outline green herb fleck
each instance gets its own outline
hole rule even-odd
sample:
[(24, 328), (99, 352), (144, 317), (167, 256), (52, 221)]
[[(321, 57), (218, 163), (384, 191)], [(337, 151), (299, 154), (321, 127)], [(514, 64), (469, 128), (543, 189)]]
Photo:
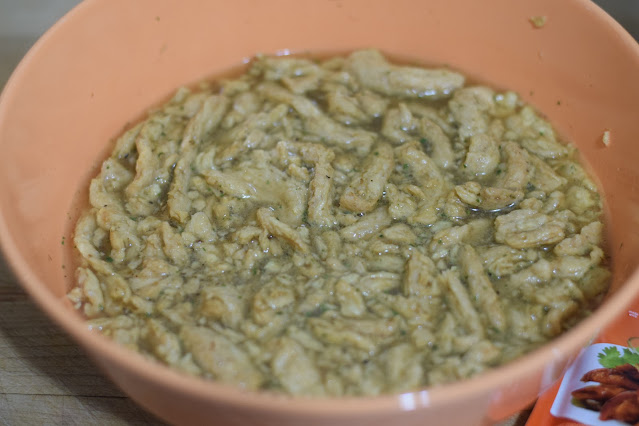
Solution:
[(428, 143), (429, 142), (428, 139), (424, 138), (421, 138), (420, 141), (421, 144), (424, 145)]
[(379, 152), (377, 151), (375, 152), (374, 153), (375, 156), (379, 156)]
[(114, 260), (112, 257), (108, 256), (107, 256), (105, 260), (108, 262), (113, 262)]
[(538, 29), (544, 27), (547, 21), (547, 17), (545, 16), (533, 16), (529, 18), (529, 20), (534, 28)]
[(405, 163), (403, 165), (403, 169), (406, 170), (410, 169), (409, 168), (409, 164)]
[(302, 219), (303, 223), (308, 223), (308, 209), (305, 209), (302, 215)]
[(258, 268), (253, 268), (252, 271), (252, 275), (255, 275), (253, 276), (257, 275), (258, 270), (256, 269)]

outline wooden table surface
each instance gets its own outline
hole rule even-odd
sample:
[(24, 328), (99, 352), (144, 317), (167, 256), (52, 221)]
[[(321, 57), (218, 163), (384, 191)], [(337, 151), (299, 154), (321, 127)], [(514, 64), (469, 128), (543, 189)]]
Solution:
[[(163, 424), (159, 420), (139, 407), (110, 382), (75, 343), (43, 314), (39, 310), (19, 286), (0, 253), (0, 425), (136, 425)], [(78, 1), (76, 0), (23, 0), (16, 2), (0, 0), (0, 89), (11, 71), (40, 33)], [(639, 35), (639, 2), (615, 0), (597, 0), (600, 4), (621, 22), (635, 36)], [(524, 425), (527, 417), (526, 411), (505, 421), (502, 425)]]
[(99, 371), (78, 346), (73, 342), (38, 309), (16, 282), (4, 261), (0, 257), (0, 425), (139, 425), (162, 424), (156, 418), (139, 407), (119, 390)]

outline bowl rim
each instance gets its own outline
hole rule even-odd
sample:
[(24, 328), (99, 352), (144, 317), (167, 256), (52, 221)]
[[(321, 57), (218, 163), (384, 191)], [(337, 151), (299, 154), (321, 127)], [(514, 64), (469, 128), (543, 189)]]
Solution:
[[(25, 259), (18, 251), (16, 242), (11, 236), (6, 218), (0, 209), (0, 249), (16, 279), (42, 311), (67, 333), (86, 351), (102, 354), (124, 370), (134, 371), (149, 381), (159, 385), (169, 387), (186, 395), (219, 403), (274, 411), (320, 415), (325, 414), (330, 403), (331, 414), (386, 413), (392, 411), (426, 409), (433, 406), (441, 406), (458, 398), (478, 396), (492, 390), (506, 386), (520, 370), (544, 370), (548, 359), (563, 357), (596, 336), (592, 331), (603, 328), (619, 315), (639, 293), (639, 267), (634, 270), (623, 285), (613, 294), (592, 314), (570, 330), (535, 350), (504, 365), (487, 371), (475, 377), (439, 386), (426, 387), (415, 391), (371, 397), (298, 397), (261, 391), (244, 391), (233, 386), (183, 374), (119, 345), (98, 333), (89, 331), (85, 324), (78, 320), (79, 315), (74, 313), (49, 291), (44, 283), (30, 269)], [(13, 97), (18, 96), (23, 73), (40, 51), (46, 48), (55, 34), (65, 22), (77, 19), (90, 11), (94, 4), (103, 0), (86, 0), (73, 8), (42, 35), (23, 58), (13, 72), (0, 95), (0, 127), (4, 113)], [(595, 16), (609, 32), (614, 33), (628, 54), (639, 58), (639, 45), (625, 29), (602, 9), (590, 0), (573, 0), (576, 6)]]

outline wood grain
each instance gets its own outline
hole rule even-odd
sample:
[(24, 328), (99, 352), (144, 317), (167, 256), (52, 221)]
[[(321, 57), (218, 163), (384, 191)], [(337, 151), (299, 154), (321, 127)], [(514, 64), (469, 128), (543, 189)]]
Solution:
[(72, 341), (39, 310), (17, 284), (0, 255), (0, 425), (157, 425), (163, 423), (142, 409), (127, 397), (100, 372), (79, 346)]

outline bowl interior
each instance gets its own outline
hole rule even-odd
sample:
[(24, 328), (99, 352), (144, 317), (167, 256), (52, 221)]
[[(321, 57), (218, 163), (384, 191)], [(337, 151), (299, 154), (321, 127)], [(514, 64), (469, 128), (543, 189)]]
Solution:
[[(195, 398), (207, 399), (238, 396), (232, 391), (173, 374), (87, 332), (63, 298), (74, 279), (70, 255), (72, 225), (84, 200), (82, 194), (100, 162), (112, 148), (112, 141), (128, 123), (141, 117), (147, 108), (167, 98), (176, 88), (234, 68), (256, 53), (314, 52), (321, 55), (374, 46), (393, 56), (451, 66), (479, 81), (516, 91), (546, 115), (565, 138), (578, 146), (600, 183), (608, 205), (608, 240), (614, 273), (611, 296), (594, 315), (554, 344), (553, 352), (543, 349), (506, 368), (476, 379), (470, 387), (449, 386), (433, 390), (427, 403), (414, 402), (414, 407), (432, 405), (474, 392), (496, 392), (510, 383), (512, 375), (538, 375), (545, 363), (566, 358), (614, 317), (639, 289), (639, 278), (630, 278), (636, 269), (639, 244), (639, 170), (636, 166), (639, 100), (639, 53), (635, 41), (597, 7), (584, 0), (513, 2), (509, 0), (465, 1), (431, 0), (298, 2), (294, 0), (214, 2), (203, 0), (189, 0), (189, 4), (150, 0), (89, 0), (79, 5), (42, 38), (23, 60), (0, 97), (0, 241), (5, 254), (24, 286), (46, 312), (99, 358), (104, 367), (128, 365), (134, 377), (174, 385)], [(491, 416), (498, 417), (522, 405), (520, 397), (490, 396), (500, 406)], [(377, 409), (399, 410), (401, 405), (396, 397), (381, 398)], [(529, 22), (532, 16), (547, 16), (546, 24), (538, 29)], [(277, 407), (282, 410), (304, 410), (316, 403), (307, 401), (294, 408)], [(611, 145), (603, 145), (602, 134), (611, 131)], [(526, 389), (528, 402), (539, 391)], [(351, 410), (336, 403), (333, 412)], [(540, 384), (538, 377), (529, 383)]]

